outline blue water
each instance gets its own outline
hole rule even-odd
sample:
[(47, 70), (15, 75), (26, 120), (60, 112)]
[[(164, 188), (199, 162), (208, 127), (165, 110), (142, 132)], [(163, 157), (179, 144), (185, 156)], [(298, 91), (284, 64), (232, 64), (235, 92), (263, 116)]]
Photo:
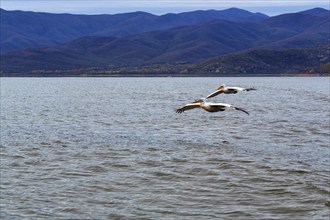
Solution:
[[(330, 219), (330, 95), (328, 77), (298, 78), (240, 78), (168, 78), (1, 78), (1, 177), (0, 210), (2, 219), (296, 219)], [(222, 94), (211, 99), (212, 102), (226, 102), (246, 109), (250, 115), (237, 111), (209, 113), (200, 109), (195, 109), (179, 114), (174, 113), (176, 108), (209, 94), (223, 83), (235, 86), (256, 87), (257, 91), (227, 95)]]

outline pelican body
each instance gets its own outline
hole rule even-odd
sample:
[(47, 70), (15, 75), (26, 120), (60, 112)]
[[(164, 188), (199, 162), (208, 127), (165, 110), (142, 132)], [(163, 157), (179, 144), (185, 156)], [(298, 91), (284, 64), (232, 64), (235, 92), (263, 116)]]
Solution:
[(201, 108), (209, 112), (216, 112), (223, 111), (231, 109), (238, 110), (243, 112), (247, 114), (249, 114), (247, 111), (241, 108), (235, 107), (233, 105), (225, 103), (217, 103), (205, 102), (205, 100), (204, 99), (200, 99), (188, 104), (187, 104), (176, 110), (177, 113), (182, 113), (185, 111), (196, 108)]
[(227, 87), (224, 85), (222, 85), (212, 93), (207, 96), (206, 98), (210, 98), (218, 95), (219, 94), (223, 93), (226, 94), (235, 94), (242, 91), (246, 91), (247, 93), (247, 91), (256, 90), (255, 88), (250, 88), (234, 87)]

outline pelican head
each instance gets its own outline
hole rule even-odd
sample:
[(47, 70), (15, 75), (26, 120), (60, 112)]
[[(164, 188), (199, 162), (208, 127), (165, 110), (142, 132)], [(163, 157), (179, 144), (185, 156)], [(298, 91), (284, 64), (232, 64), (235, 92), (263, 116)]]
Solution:
[(225, 88), (226, 86), (227, 85), (223, 84), (216, 90), (220, 90)]

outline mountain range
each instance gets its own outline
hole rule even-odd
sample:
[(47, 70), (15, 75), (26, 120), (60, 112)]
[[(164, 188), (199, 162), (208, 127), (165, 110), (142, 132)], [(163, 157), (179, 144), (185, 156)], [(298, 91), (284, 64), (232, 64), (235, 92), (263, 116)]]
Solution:
[[(288, 52), (292, 48), (299, 50), (321, 48), (325, 48), (329, 41), (329, 29), (330, 23), (329, 10), (317, 8), (301, 12), (270, 17), (260, 13), (253, 13), (240, 9), (233, 8), (219, 11), (214, 10), (190, 12), (158, 16), (142, 12), (129, 13), (112, 15), (85, 15), (55, 14), (1, 10), (1, 72), (8, 73), (47, 72), (51, 71), (64, 72), (91, 69), (97, 70), (142, 69), (146, 66), (163, 66), (163, 69), (169, 66), (179, 66), (178, 70), (184, 65), (195, 65), (196, 71), (192, 68), (191, 72), (201, 72), (200, 65), (216, 58), (240, 54), (244, 57), (251, 50), (267, 53), (271, 50), (280, 50)], [(169, 68), (175, 72), (176, 68)], [(26, 47), (35, 47), (30, 49)]]
[(156, 30), (161, 30), (179, 26), (198, 24), (212, 20), (217, 19), (240, 22), (240, 21), (255, 22), (261, 21), (269, 17), (260, 13), (252, 13), (241, 9), (233, 8), (224, 10), (218, 10), (197, 11), (174, 14), (172, 13), (159, 16), (144, 12), (137, 12), (109, 15), (83, 15), (43, 13), (19, 11), (8, 11), (1, 9), (1, 36), (0, 41), (2, 53), (16, 50), (46, 46), (56, 45), (70, 41), (80, 37), (89, 36), (115, 36), (119, 37)]

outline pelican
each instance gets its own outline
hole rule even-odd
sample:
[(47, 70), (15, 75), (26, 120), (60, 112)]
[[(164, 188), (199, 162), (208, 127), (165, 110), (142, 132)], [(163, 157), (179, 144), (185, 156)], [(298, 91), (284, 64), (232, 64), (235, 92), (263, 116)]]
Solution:
[(201, 108), (205, 110), (205, 111), (212, 112), (224, 111), (230, 109), (238, 110), (243, 112), (249, 115), (249, 113), (245, 110), (241, 108), (235, 107), (232, 105), (224, 103), (217, 103), (205, 102), (205, 99), (203, 98), (188, 104), (187, 104), (176, 110), (176, 113), (183, 113), (184, 111), (196, 108)]
[(234, 87), (226, 87), (224, 84), (222, 85), (217, 89), (216, 90), (216, 91), (208, 95), (206, 98), (210, 98), (222, 93), (229, 94), (234, 94), (240, 91), (244, 91), (248, 92), (246, 91), (257, 90), (254, 88), (250, 88)]

